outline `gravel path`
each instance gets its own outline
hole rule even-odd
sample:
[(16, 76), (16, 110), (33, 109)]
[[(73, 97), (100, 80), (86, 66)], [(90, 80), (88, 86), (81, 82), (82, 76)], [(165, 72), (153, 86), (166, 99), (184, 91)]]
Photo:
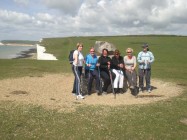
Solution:
[(70, 111), (74, 110), (77, 106), (82, 105), (103, 105), (112, 106), (123, 105), (142, 104), (146, 104), (162, 100), (168, 99), (168, 98), (177, 96), (182, 93), (183, 90), (182, 87), (174, 83), (167, 83), (157, 79), (152, 79), (152, 84), (154, 88), (151, 93), (146, 93), (148, 92), (141, 93), (136, 97), (132, 96), (129, 91), (123, 94), (117, 94), (116, 99), (114, 99), (114, 95), (110, 94), (103, 96), (99, 96), (94, 93), (90, 96), (86, 96), (84, 100), (75, 100), (75, 96), (73, 96), (71, 92), (74, 78), (72, 74), (50, 74), (39, 77), (25, 77), (13, 79), (0, 80), (0, 101), (14, 101), (18, 103), (24, 103), (28, 104), (41, 105), (45, 108), (50, 109), (58, 109), (60, 112), (65, 110)]

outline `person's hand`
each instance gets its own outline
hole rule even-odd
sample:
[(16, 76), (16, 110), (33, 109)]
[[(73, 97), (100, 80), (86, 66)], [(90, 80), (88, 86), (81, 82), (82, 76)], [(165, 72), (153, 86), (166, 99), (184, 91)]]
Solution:
[(123, 64), (119, 64), (119, 67), (122, 68), (125, 66)]
[(147, 64), (151, 63), (149, 61), (149, 60), (147, 60)]
[(110, 65), (108, 65), (108, 69), (110, 69)]
[(136, 68), (132, 67), (132, 71), (134, 71), (134, 69)]
[(98, 63), (95, 65), (99, 67), (100, 65), (100, 63)]
[(132, 73), (132, 69), (128, 69), (129, 72)]
[(87, 61), (83, 60), (83, 64), (87, 63), (85, 62)]
[(106, 62), (108, 63), (108, 69), (110, 69), (110, 62)]
[(92, 66), (90, 65), (92, 64), (87, 64), (88, 67)]

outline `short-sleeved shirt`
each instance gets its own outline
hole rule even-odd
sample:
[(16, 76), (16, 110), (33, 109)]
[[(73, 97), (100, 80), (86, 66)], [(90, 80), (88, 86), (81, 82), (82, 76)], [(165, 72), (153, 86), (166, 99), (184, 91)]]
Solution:
[(136, 57), (134, 56), (132, 56), (131, 60), (128, 56), (124, 56), (124, 63), (127, 69), (131, 69), (135, 64), (136, 66)]
[(78, 55), (78, 62), (79, 63), (75, 64), (75, 60), (73, 61), (73, 65), (76, 66), (83, 66), (84, 57), (82, 53), (77, 50), (75, 50), (73, 54), (73, 59), (75, 59), (74, 56), (77, 55)]

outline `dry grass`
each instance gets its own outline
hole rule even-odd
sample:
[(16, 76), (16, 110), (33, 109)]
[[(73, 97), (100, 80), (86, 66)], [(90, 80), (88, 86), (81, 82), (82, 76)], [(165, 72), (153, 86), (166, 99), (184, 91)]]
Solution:
[(69, 74), (52, 74), (50, 75), (45, 75), (41, 77), (25, 77), (13, 79), (0, 80), (0, 100), (5, 101), (12, 101), (32, 104), (37, 105), (41, 105), (46, 108), (51, 109), (57, 109), (60, 111), (68, 110), (69, 111), (73, 111), (77, 106), (84, 105), (102, 105), (113, 106), (124, 105), (141, 104), (145, 104), (167, 99), (171, 97), (178, 96), (182, 91), (182, 87), (173, 83), (166, 83), (162, 81), (157, 79), (153, 79), (152, 82), (153, 87), (152, 93), (141, 93), (136, 97), (132, 96), (129, 91), (123, 94), (118, 94), (115, 100), (114, 95), (110, 94), (103, 96), (99, 96), (95, 94), (88, 96), (83, 100), (75, 100), (75, 96), (71, 94), (73, 82), (73, 75)]

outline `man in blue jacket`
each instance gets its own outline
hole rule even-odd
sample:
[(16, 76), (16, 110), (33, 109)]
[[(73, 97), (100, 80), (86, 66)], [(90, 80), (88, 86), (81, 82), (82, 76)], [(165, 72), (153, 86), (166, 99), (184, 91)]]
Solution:
[(138, 69), (139, 75), (139, 90), (143, 92), (144, 88), (144, 78), (145, 76), (146, 84), (146, 88), (149, 93), (151, 92), (151, 84), (150, 80), (151, 76), (151, 64), (152, 64), (154, 60), (154, 56), (152, 52), (149, 51), (148, 44), (145, 44), (142, 46), (143, 50), (144, 51), (139, 52), (137, 59), (137, 60), (139, 64), (139, 71)]
[(95, 52), (94, 48), (91, 48), (90, 50), (90, 54), (87, 55), (85, 59), (86, 66), (85, 69), (87, 72), (86, 72), (88, 76), (88, 94), (92, 94), (91, 93), (93, 78), (95, 78), (96, 84), (96, 91), (98, 95), (99, 93), (99, 78), (98, 71), (96, 69), (97, 66), (99, 66), (98, 61), (98, 59), (96, 55), (95, 56)]

